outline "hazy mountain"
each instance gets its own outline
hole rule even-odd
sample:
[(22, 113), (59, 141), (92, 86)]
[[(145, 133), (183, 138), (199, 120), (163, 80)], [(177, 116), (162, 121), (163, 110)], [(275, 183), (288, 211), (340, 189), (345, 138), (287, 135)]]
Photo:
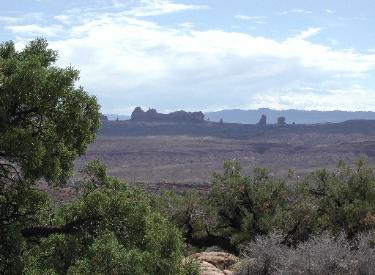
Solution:
[(205, 118), (214, 121), (220, 121), (222, 118), (224, 122), (241, 123), (247, 123), (252, 124), (258, 122), (262, 114), (267, 115), (267, 123), (276, 123), (278, 117), (283, 116), (285, 117), (287, 123), (306, 124), (320, 123), (333, 122), (333, 123), (356, 119), (371, 119), (375, 120), (375, 112), (366, 112), (360, 111), (356, 112), (338, 111), (312, 111), (296, 110), (292, 109), (288, 110), (276, 110), (265, 108), (254, 110), (244, 110), (236, 109), (205, 113)]

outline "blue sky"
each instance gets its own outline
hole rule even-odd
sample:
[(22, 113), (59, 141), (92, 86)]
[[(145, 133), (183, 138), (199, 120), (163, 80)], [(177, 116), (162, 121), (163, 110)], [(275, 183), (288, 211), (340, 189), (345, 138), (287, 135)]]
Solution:
[(262, 107), (281, 109), (358, 110), (375, 110), (375, 1), (293, 1), (289, 0), (281, 1), (225, 1), (121, 0), (67, 0), (63, 1), (43, 0), (22, 0), (16, 1), (0, 0), (0, 41), (14, 40), (20, 50), (28, 40), (38, 37), (47, 37), (51, 47), (59, 51), (59, 66), (72, 65), (81, 71), (80, 83), (89, 93), (97, 96), (104, 113), (129, 114), (135, 106), (152, 107), (165, 111), (180, 109), (209, 111), (232, 108), (252, 109)]

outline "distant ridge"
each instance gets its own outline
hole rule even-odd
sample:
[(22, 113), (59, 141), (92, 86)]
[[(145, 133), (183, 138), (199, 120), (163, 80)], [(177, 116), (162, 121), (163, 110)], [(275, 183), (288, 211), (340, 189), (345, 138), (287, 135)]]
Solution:
[[(232, 123), (254, 124), (258, 123), (263, 113), (267, 118), (267, 124), (274, 124), (277, 122), (277, 118), (281, 117), (285, 117), (287, 125), (294, 122), (298, 124), (334, 123), (343, 122), (348, 120), (365, 119), (375, 120), (375, 112), (355, 111), (356, 112), (344, 111), (311, 111), (291, 109), (287, 110), (277, 110), (266, 108), (261, 108), (256, 110), (252, 110), (230, 109), (213, 112), (204, 113), (204, 118), (214, 122), (219, 122), (221, 118), (223, 122)], [(109, 120), (128, 120), (132, 117), (128, 115), (105, 114)]]
[(117, 122), (115, 121), (107, 121), (103, 123), (99, 136), (128, 136), (132, 137), (137, 136), (193, 136), (208, 137), (231, 138), (237, 138), (242, 139), (277, 136), (281, 134), (295, 135), (297, 136), (311, 133), (324, 134), (354, 134), (375, 135), (375, 120), (351, 120), (339, 123), (303, 124), (268, 124), (264, 125), (256, 124), (222, 123), (211, 122), (201, 123), (190, 123), (170, 122), (166, 123), (162, 122), (153, 122), (149, 123), (144, 121), (136, 122), (129, 120)]
[(136, 107), (132, 113), (130, 121), (139, 122), (162, 122), (195, 123), (199, 123), (204, 122), (204, 114), (201, 112), (186, 112), (181, 110), (173, 112), (167, 114), (159, 113), (154, 109), (150, 109), (144, 112), (141, 107)]
[(346, 111), (312, 111), (289, 109), (291, 110), (275, 110), (267, 108), (262, 108), (255, 110), (243, 110), (239, 109), (223, 110), (215, 112), (211, 112), (205, 113), (205, 118), (218, 123), (221, 118), (224, 122), (231, 123), (236, 123), (253, 124), (257, 123), (263, 114), (267, 117), (267, 123), (272, 124), (276, 123), (278, 117), (285, 117), (287, 125), (293, 123), (300, 124), (332, 123), (344, 122), (348, 120), (363, 119), (368, 119), (375, 120), (375, 112), (370, 112), (358, 111), (354, 112)]

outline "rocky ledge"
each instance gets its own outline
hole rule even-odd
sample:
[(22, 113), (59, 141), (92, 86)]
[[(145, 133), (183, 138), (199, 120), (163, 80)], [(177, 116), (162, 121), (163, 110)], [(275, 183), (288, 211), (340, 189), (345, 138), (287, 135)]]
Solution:
[(239, 258), (231, 254), (223, 252), (204, 252), (200, 253), (197, 253), (190, 256), (185, 260), (194, 260), (199, 263), (200, 271), (200, 275), (232, 275), (234, 266), (239, 262)]

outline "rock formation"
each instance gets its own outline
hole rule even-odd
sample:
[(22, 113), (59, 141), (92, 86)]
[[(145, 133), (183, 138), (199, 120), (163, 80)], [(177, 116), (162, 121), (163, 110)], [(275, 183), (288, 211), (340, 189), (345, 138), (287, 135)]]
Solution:
[(233, 267), (240, 261), (237, 257), (231, 254), (223, 252), (204, 252), (198, 253), (192, 255), (188, 257), (188, 260), (195, 260), (199, 263), (200, 271), (200, 275), (229, 275), (233, 274)]
[(156, 122), (182, 122), (191, 123), (204, 122), (204, 114), (201, 112), (192, 112), (178, 111), (167, 114), (158, 113), (155, 109), (150, 109), (147, 111), (143, 111), (141, 107), (136, 107), (131, 115), (131, 121)]
[(266, 125), (267, 121), (267, 119), (266, 115), (263, 114), (260, 119), (258, 123), (256, 124), (261, 125)]
[(286, 125), (285, 118), (286, 117), (278, 117), (277, 120), (277, 125), (281, 126)]

